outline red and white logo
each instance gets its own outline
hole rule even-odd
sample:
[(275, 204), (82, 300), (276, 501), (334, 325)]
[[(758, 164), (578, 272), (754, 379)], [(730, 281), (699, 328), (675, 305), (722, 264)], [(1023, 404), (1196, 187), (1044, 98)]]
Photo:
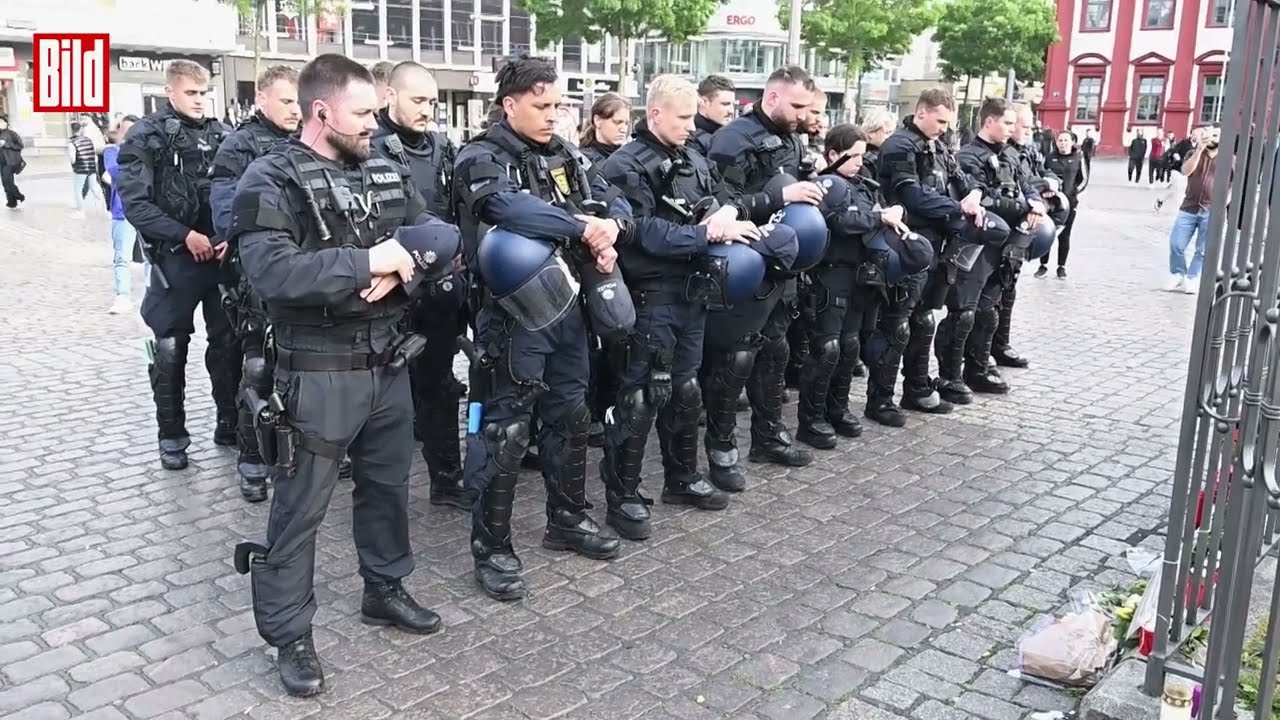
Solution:
[(34, 33), (33, 38), (33, 73), (36, 86), (33, 93), (33, 109), (37, 112), (63, 112), (84, 113), (109, 111), (109, 68), (110, 50), (109, 35), (105, 33)]

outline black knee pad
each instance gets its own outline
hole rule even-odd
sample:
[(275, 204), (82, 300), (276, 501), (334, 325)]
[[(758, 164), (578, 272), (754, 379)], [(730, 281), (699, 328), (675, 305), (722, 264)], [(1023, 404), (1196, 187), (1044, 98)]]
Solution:
[(155, 341), (154, 359), (157, 364), (185, 364), (191, 336), (185, 335), (175, 335), (159, 338)]
[(790, 349), (785, 335), (778, 337), (766, 337), (764, 343), (758, 352), (758, 356), (778, 360), (784, 360), (788, 358)]
[(691, 377), (673, 389), (671, 402), (676, 421), (687, 424), (696, 421), (702, 409), (701, 389), (697, 377)]
[(856, 331), (844, 333), (840, 336), (838, 346), (841, 357), (846, 361), (851, 361), (857, 358), (860, 351), (861, 343), (860, 334)]
[(586, 402), (580, 402), (563, 418), (557, 424), (564, 434), (570, 437), (580, 435), (585, 436), (589, 430), (591, 421), (590, 408)]
[(637, 388), (621, 395), (610, 413), (612, 417), (612, 424), (628, 426), (633, 433), (647, 432), (656, 417), (657, 408), (648, 402), (647, 395), (644, 388)]
[(811, 348), (811, 351), (819, 362), (834, 362), (838, 357), (842, 350), (842, 345), (841, 338), (833, 336), (828, 336), (820, 338)]
[(981, 309), (975, 316), (972, 324), (976, 326), (980, 324), (989, 327), (995, 327), (999, 322), (999, 309), (993, 305), (992, 307)]
[(904, 319), (893, 326), (892, 331), (889, 335), (890, 344), (896, 349), (901, 350), (905, 348), (910, 340), (912, 329), (910, 323)]
[(912, 313), (909, 319), (909, 329), (908, 338), (912, 334), (918, 333), (931, 334), (936, 331), (936, 321), (933, 313), (930, 309), (921, 308)]
[(519, 473), (521, 460), (528, 451), (531, 433), (529, 415), (514, 418), (502, 424), (490, 423), (485, 426), (483, 433), (494, 463), (505, 472)]
[(967, 332), (971, 331), (975, 324), (976, 316), (975, 311), (971, 309), (966, 309), (956, 315), (956, 327), (959, 332)]

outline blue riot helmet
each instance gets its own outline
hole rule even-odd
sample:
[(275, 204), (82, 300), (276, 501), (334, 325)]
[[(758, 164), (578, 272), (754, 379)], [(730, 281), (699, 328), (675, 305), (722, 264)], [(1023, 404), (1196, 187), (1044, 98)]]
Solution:
[(789, 203), (773, 218), (771, 222), (789, 227), (795, 232), (798, 244), (798, 252), (790, 270), (801, 273), (817, 265), (825, 255), (829, 242), (829, 231), (825, 218), (817, 206), (806, 203)]
[(686, 297), (690, 302), (700, 302), (705, 304), (709, 310), (727, 310), (734, 304), (752, 298), (765, 278), (766, 263), (764, 257), (750, 245), (737, 242), (709, 244), (706, 254), (696, 259), (696, 269), (688, 278)]
[(533, 239), (499, 228), (492, 228), (482, 237), (477, 252), (477, 266), (486, 287), (501, 307), (526, 329), (534, 332), (550, 327), (562, 319), (577, 301), (580, 287), (569, 267), (551, 242)]
[(914, 232), (902, 234), (891, 228), (884, 227), (864, 236), (863, 241), (866, 248), (881, 259), (886, 285), (895, 285), (903, 279), (926, 269), (932, 264), (934, 253), (933, 246), (929, 239)]
[(1027, 253), (1027, 258), (1036, 258), (1041, 257), (1048, 253), (1052, 246), (1057, 232), (1057, 228), (1053, 220), (1048, 217), (1042, 217), (1029, 234), (1030, 241)]

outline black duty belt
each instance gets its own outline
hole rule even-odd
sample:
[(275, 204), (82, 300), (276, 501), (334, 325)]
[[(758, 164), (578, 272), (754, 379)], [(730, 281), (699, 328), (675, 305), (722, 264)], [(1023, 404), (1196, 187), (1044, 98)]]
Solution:
[(282, 370), (301, 372), (341, 372), (355, 370), (365, 370), (387, 365), (395, 354), (391, 348), (377, 354), (345, 353), (326, 353), (306, 351), (296, 351), (276, 348), (276, 367)]
[(667, 290), (654, 290), (632, 289), (631, 293), (634, 306), (638, 308), (649, 306), (683, 304), (688, 304), (686, 293)]

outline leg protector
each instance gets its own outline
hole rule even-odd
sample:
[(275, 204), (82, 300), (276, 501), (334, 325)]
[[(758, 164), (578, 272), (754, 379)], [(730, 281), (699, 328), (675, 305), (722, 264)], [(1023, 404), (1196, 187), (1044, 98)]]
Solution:
[(189, 435), (185, 426), (185, 368), (187, 361), (190, 337), (186, 335), (157, 338), (155, 345), (154, 358), (148, 369), (156, 408), (156, 418), (158, 426), (158, 436), (164, 452), (167, 444), (172, 451), (184, 451), (189, 445)]
[(842, 420), (848, 415), (849, 397), (855, 370), (860, 355), (861, 343), (859, 332), (856, 330), (842, 334), (839, 339), (839, 361), (835, 368), (825, 400), (825, 417), (831, 420)]
[[(802, 380), (802, 374), (811, 350), (810, 331), (813, 324), (813, 316), (806, 312), (802, 312), (790, 324), (786, 335), (788, 343), (789, 355), (785, 373), (785, 387), (798, 387)], [(804, 297), (799, 301), (803, 304), (808, 304), (808, 298)]]
[(1016, 301), (1016, 283), (1004, 289), (1001, 300), (998, 306), (998, 324), (992, 342), (992, 349), (1003, 351), (1011, 347), (1011, 324), (1013, 308)]
[(590, 410), (584, 399), (555, 423), (542, 422), (538, 440), (542, 462), (542, 473), (546, 485), (548, 514), (559, 511), (577, 515), (587, 509), (584, 486), (587, 434), (590, 424)]
[(939, 364), (939, 377), (947, 381), (957, 381), (961, 380), (966, 343), (975, 323), (975, 312), (969, 308), (958, 312), (949, 312), (938, 326), (935, 349)]
[(974, 319), (971, 326), (971, 331), (966, 339), (964, 358), (966, 367), (973, 372), (981, 374), (986, 372), (987, 363), (990, 357), (993, 339), (996, 333), (999, 322), (999, 312), (996, 306), (992, 306), (979, 309), (974, 315)]
[(218, 426), (233, 431), (237, 423), (238, 411), (237, 396), (240, 384), (242, 371), (242, 355), (232, 328), (228, 324), (224, 329), (210, 335), (205, 354), (205, 363), (210, 377), (212, 394), (216, 409)]
[(831, 388), (838, 364), (842, 359), (840, 338), (835, 336), (813, 337), (811, 352), (805, 361), (801, 374), (798, 413), (799, 425), (804, 428), (824, 421), (826, 399)]
[(670, 402), (660, 410), (657, 426), (665, 474), (668, 484), (690, 485), (698, 481), (697, 434), (699, 417), (702, 411), (702, 393), (696, 377), (691, 377), (674, 388)]
[(646, 443), (658, 410), (649, 402), (644, 388), (637, 388), (620, 396), (614, 407), (606, 414), (604, 454), (601, 463), (602, 478), (608, 491), (618, 497), (627, 498), (636, 496), (639, 488)]
[(937, 328), (932, 310), (922, 305), (914, 310), (909, 319), (909, 338), (904, 350), (902, 364), (902, 371), (904, 379), (904, 395), (927, 396), (933, 392), (929, 370), (931, 349), (933, 345)]
[(482, 475), (484, 488), (473, 508), (472, 553), (478, 560), (495, 553), (511, 551), (511, 529), (510, 524), (515, 487), (522, 460), (528, 449), (530, 438), (530, 420), (527, 414), (518, 416), (503, 424), (489, 423), (482, 430), (487, 455)]
[(751, 374), (756, 355), (755, 349), (741, 349), (714, 356), (707, 373), (707, 383), (704, 393), (707, 421), (704, 441), (710, 465), (714, 468), (735, 468), (739, 461), (735, 434), (738, 399)]
[(753, 446), (789, 446), (792, 440), (782, 424), (782, 407), (785, 387), (781, 378), (790, 352), (785, 336), (771, 338), (767, 337), (757, 354), (756, 361), (747, 384), (747, 391), (752, 407), (751, 430)]
[(897, 376), (904, 352), (910, 342), (912, 330), (908, 318), (895, 318), (884, 323), (876, 330), (875, 335), (881, 335), (883, 346), (877, 355), (868, 354), (869, 378), (868, 376), (868, 400), (870, 404), (893, 401)]

